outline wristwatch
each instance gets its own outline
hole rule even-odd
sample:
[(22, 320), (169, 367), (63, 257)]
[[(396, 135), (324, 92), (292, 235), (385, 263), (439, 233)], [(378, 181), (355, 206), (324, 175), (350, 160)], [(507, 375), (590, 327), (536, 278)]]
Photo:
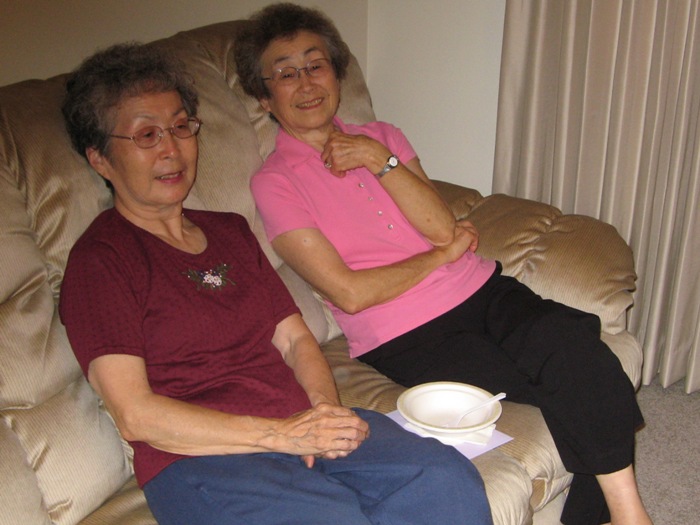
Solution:
[(375, 175), (380, 178), (397, 166), (399, 165), (399, 160), (396, 156), (392, 154), (387, 160), (385, 165), (381, 171)]

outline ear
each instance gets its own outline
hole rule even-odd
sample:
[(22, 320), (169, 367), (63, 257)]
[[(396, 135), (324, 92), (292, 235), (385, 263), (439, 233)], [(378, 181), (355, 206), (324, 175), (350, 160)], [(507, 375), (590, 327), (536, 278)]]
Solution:
[(271, 113), (271, 106), (268, 98), (260, 98), (259, 101), (262, 107), (267, 113)]
[(94, 170), (101, 176), (107, 180), (111, 180), (109, 176), (111, 166), (107, 158), (99, 152), (99, 150), (93, 147), (88, 147), (90, 148), (86, 148), (86, 156), (89, 163)]

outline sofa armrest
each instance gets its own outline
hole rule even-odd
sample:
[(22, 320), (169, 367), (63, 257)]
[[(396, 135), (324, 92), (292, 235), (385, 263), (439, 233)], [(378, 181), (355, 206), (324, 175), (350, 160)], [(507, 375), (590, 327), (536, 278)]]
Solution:
[(477, 190), (443, 181), (435, 180), (433, 182), (443, 198), (451, 208), (457, 219), (463, 219), (468, 215), (476, 203), (484, 198)]
[(602, 338), (617, 356), (634, 386), (638, 387), (641, 380), (642, 351), (638, 342), (627, 330), (627, 312), (632, 305), (636, 278), (632, 251), (615, 229), (602, 221), (589, 217), (563, 213), (555, 207), (535, 201), (498, 194), (483, 198), (477, 191), (446, 182), (435, 181), (436, 186), (448, 203), (458, 219), (466, 218), (475, 224), (480, 233), (478, 254), (484, 257), (499, 260), (503, 265), (504, 273), (515, 277), (542, 296), (597, 315), (601, 321)]
[(603, 332), (614, 334), (624, 331), (627, 325), (626, 314), (633, 302), (632, 294), (636, 278), (632, 251), (613, 227), (597, 219), (580, 215), (564, 214), (555, 207), (535, 201), (498, 194), (482, 198), (473, 190), (464, 190), (453, 184), (441, 183), (435, 184), (447, 200), (458, 218), (467, 218), (474, 223), (480, 233), (478, 253), (484, 257), (499, 260), (503, 265), (505, 274), (516, 277), (540, 295), (600, 316)]

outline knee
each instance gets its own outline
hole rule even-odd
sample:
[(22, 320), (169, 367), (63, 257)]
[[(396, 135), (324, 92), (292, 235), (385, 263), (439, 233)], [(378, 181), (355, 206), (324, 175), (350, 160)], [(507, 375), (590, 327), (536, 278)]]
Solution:
[(424, 472), (438, 480), (442, 480), (442, 483), (453, 483), (478, 492), (484, 492), (484, 484), (480, 474), (474, 464), (467, 458), (453, 447), (445, 445), (436, 440), (423, 438), (430, 445), (423, 455), (425, 459)]
[[(444, 447), (448, 450), (438, 456), (433, 456), (433, 465), (428, 469), (429, 483), (440, 495), (443, 501), (454, 517), (460, 516), (456, 522), (483, 525), (487, 525), (492, 523), (491, 511), (482, 477), (472, 462), (455, 449), (451, 447)], [(432, 496), (432, 500), (436, 505), (441, 501), (440, 497)]]

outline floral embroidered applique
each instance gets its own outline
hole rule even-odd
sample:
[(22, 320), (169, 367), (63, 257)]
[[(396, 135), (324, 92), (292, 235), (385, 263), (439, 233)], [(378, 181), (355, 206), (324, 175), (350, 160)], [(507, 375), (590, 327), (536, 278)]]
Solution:
[(230, 268), (227, 264), (221, 263), (215, 268), (207, 270), (196, 270), (190, 269), (182, 273), (197, 285), (197, 290), (203, 289), (214, 290), (222, 288), (229, 284), (235, 285), (236, 283), (226, 276)]

